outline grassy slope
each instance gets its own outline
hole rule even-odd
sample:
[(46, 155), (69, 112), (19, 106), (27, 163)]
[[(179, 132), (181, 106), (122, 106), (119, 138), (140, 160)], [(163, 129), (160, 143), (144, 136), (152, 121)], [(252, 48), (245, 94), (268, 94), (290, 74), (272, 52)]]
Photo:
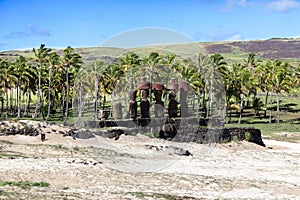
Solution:
[[(149, 52), (156, 51), (164, 54), (169, 53), (173, 53), (177, 55), (181, 58), (189, 58), (194, 59), (200, 52), (209, 54), (218, 53), (224, 56), (226, 61), (230, 63), (233, 62), (240, 62), (247, 58), (248, 54), (252, 52), (256, 54), (258, 58), (265, 59), (276, 59), (287, 60), (293, 64), (298, 64), (300, 61), (300, 52), (295, 50), (298, 49), (300, 42), (300, 38), (287, 39), (285, 38), (281, 39), (262, 40), (242, 41), (232, 42), (234, 41), (220, 42), (207, 42), (180, 44), (160, 45), (137, 48), (130, 49), (126, 49), (107, 47), (92, 47), (76, 48), (76, 51), (82, 55), (83, 59), (87, 62), (98, 59), (105, 59), (106, 61), (110, 61), (107, 57), (116, 58), (125, 54), (131, 51), (134, 51), (143, 57), (144, 56), (149, 55)], [(31, 48), (30, 50), (16, 51), (16, 50), (4, 52), (0, 52), (0, 57), (5, 58), (12, 59), (20, 55), (28, 57), (34, 57)], [(62, 54), (62, 49), (55, 49), (60, 54)]]

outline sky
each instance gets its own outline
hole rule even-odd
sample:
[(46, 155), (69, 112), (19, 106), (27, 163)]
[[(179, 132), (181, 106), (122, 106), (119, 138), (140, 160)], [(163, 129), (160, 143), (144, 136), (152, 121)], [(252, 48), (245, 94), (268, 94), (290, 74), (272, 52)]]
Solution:
[[(170, 30), (178, 33), (194, 41), (204, 42), (217, 41), (250, 40), (260, 40), (278, 37), (285, 38), (300, 37), (300, 0), (0, 0), (0, 52), (10, 50), (38, 48), (42, 43), (51, 48), (64, 48), (68, 46), (77, 47), (93, 47), (101, 45), (112, 38), (132, 30), (147, 28), (157, 28)], [(118, 46), (115, 42), (113, 45)]]

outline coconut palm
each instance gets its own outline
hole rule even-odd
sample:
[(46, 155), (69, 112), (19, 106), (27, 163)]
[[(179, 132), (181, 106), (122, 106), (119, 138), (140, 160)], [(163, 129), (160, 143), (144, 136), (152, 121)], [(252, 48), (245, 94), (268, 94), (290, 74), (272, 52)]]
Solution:
[(77, 97), (77, 100), (74, 101), (76, 106), (75, 107), (77, 106), (78, 110), (77, 108), (78, 115), (77, 115), (80, 120), (82, 119), (84, 110), (84, 103), (85, 95), (89, 90), (90, 82), (88, 76), (89, 75), (86, 70), (86, 68), (80, 68), (77, 74), (74, 86), (75, 92), (76, 93), (75, 97)]
[(36, 103), (35, 114), (34, 112), (33, 118), (37, 118), (38, 117), (38, 113), (41, 95), (41, 74), (43, 69), (48, 61), (48, 57), (51, 50), (50, 48), (46, 48), (45, 45), (46, 44), (41, 44), (39, 48), (39, 49), (32, 48), (35, 56), (35, 61), (37, 65), (38, 77), (38, 87), (36, 95)]
[(73, 73), (79, 72), (78, 71), (82, 63), (81, 56), (77, 53), (76, 53), (72, 47), (68, 46), (65, 50), (64, 48), (63, 61), (63, 65), (65, 68), (66, 85), (65, 90), (66, 93), (65, 98), (66, 96), (65, 104), (64, 123), (65, 125), (68, 117), (68, 112), (69, 106), (68, 108), (69, 100), (69, 73), (70, 69)]
[[(23, 73), (24, 79), (23, 77), (22, 83), (22, 87), (23, 95), (24, 95), (28, 96), (25, 98), (24, 113), (23, 115), (25, 116), (30, 112), (30, 108), (31, 94), (36, 88), (37, 79), (38, 79), (35, 66), (33, 66), (29, 63), (28, 62), (25, 66)], [(26, 104), (27, 101), (27, 106)]]
[(16, 77), (17, 95), (17, 118), (19, 119), (21, 116), (20, 96), (20, 88), (21, 84), (26, 78), (25, 65), (26, 67), (26, 60), (24, 56), (19, 56), (16, 60), (12, 66), (11, 64), (11, 74)]
[(94, 86), (94, 120), (98, 119), (97, 118), (98, 108), (98, 102), (99, 90), (104, 81), (104, 76), (103, 78), (105, 67), (106, 67), (104, 62), (102, 61), (97, 60), (85, 69), (87, 74), (87, 78)]
[(267, 74), (267, 69), (266, 64), (268, 63), (261, 63), (255, 68), (254, 73), (254, 77), (256, 78), (257, 86), (256, 84), (257, 89), (258, 89), (262, 92), (263, 92), (265, 96), (263, 110), (264, 108), (264, 117), (266, 117), (267, 111), (267, 105), (269, 93), (269, 89), (267, 79), (266, 72)]
[(292, 83), (293, 83), (291, 75), (292, 75), (292, 71), (290, 65), (286, 62), (282, 63), (279, 61), (280, 62), (276, 62), (275, 68), (276, 66), (276, 72), (274, 78), (274, 90), (276, 94), (277, 107), (276, 111), (276, 115), (277, 123), (280, 123), (280, 101), (279, 96), (283, 91), (288, 92), (290, 91)]
[(251, 79), (251, 74), (248, 67), (248, 70), (244, 65), (244, 67), (242, 66), (239, 71), (238, 76), (240, 84), (240, 91), (241, 97), (240, 106), (240, 110), (238, 124), (242, 123), (241, 122), (244, 108), (244, 97), (249, 95), (250, 94), (251, 84), (254, 82)]
[(275, 81), (276, 71), (277, 71), (280, 65), (281, 64), (279, 60), (275, 60), (273, 61), (267, 60), (266, 65), (265, 63), (266, 77), (266, 86), (267, 90), (270, 95), (270, 108), (269, 123), (272, 123), (272, 118), (273, 102), (273, 98), (275, 87), (274, 89)]
[[(207, 113), (207, 117), (212, 116), (212, 108), (214, 100), (213, 97), (216, 96), (222, 95), (222, 94), (224, 90), (224, 85), (223, 78), (227, 76), (227, 64), (224, 60), (224, 57), (219, 54), (212, 54), (208, 59), (207, 63), (202, 70), (202, 72), (205, 76), (204, 79), (206, 83), (204, 84), (208, 87), (209, 97), (208, 95), (208, 100), (209, 108)], [(222, 100), (222, 98), (219, 99)]]
[[(6, 60), (0, 59), (0, 85), (3, 90), (2, 94), (5, 95), (6, 103), (6, 117), (8, 117), (8, 115), (9, 103), (8, 105), (9, 100), (8, 93), (11, 88), (12, 88), (13, 84), (16, 80), (16, 77), (11, 74), (10, 65), (12, 64)], [(2, 113), (3, 111), (5, 109), (1, 108)], [(3, 102), (2, 100), (2, 105), (1, 107), (3, 107)]]
[(49, 120), (51, 105), (51, 80), (53, 68), (56, 72), (56, 70), (60, 64), (60, 59), (56, 52), (53, 52), (49, 54), (48, 60), (49, 66), (48, 71), (49, 69), (48, 78), (48, 109), (46, 119), (45, 121), (47, 122)]
[(130, 69), (135, 67), (141, 64), (141, 60), (142, 61), (136, 53), (132, 52), (129, 53), (124, 56), (120, 57), (119, 56), (119, 61), (120, 67), (124, 72), (125, 73), (130, 70)]

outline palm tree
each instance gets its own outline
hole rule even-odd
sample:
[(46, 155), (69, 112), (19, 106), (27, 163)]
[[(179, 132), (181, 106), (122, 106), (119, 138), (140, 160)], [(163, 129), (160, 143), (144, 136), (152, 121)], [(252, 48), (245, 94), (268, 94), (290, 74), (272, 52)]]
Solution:
[(141, 64), (141, 60), (142, 61), (136, 53), (132, 52), (129, 53), (124, 56), (120, 57), (119, 58), (120, 67), (124, 72), (125, 73), (130, 70), (130, 69), (135, 67)]
[(19, 56), (15, 62), (11, 67), (12, 70), (11, 71), (13, 76), (15, 76), (17, 81), (16, 80), (17, 92), (17, 111), (18, 109), (17, 116), (18, 120), (21, 116), (21, 112), (20, 99), (20, 87), (23, 80), (25, 80), (25, 71), (26, 61), (25, 57), (21, 56)]
[(49, 119), (51, 106), (51, 80), (53, 68), (54, 68), (55, 72), (57, 67), (58, 67), (60, 63), (59, 56), (58, 57), (57, 53), (53, 52), (51, 53), (50, 53), (48, 58), (49, 66), (49, 71), (48, 80), (49, 78), (48, 85), (48, 110), (46, 119), (46, 123)]
[(48, 61), (48, 57), (51, 50), (50, 48), (46, 48), (45, 45), (46, 44), (41, 44), (39, 48), (39, 49), (32, 48), (35, 56), (35, 62), (37, 63), (38, 77), (38, 87), (36, 95), (36, 105), (35, 112), (33, 116), (33, 118), (37, 118), (38, 117), (38, 113), (41, 95), (41, 74), (43, 69)]
[(77, 99), (78, 100), (74, 102), (76, 103), (78, 110), (77, 108), (78, 116), (79, 120), (81, 120), (83, 115), (84, 107), (84, 101), (85, 95), (89, 88), (89, 85), (88, 74), (85, 68), (80, 68), (77, 74), (77, 75), (74, 86), (75, 91)]
[[(2, 95), (3, 93), (6, 97), (6, 117), (8, 117), (8, 111), (9, 107), (8, 102), (8, 93), (9, 89), (11, 89), (13, 82), (15, 82), (16, 81), (14, 75), (13, 77), (9, 68), (11, 64), (7, 61), (2, 59), (0, 59), (0, 85), (3, 90)], [(4, 109), (3, 110), (4, 104), (4, 100), (2, 100), (1, 111), (2, 113)]]
[(267, 60), (266, 65), (265, 63), (266, 75), (266, 80), (267, 90), (269, 94), (270, 92), (270, 110), (269, 123), (272, 123), (272, 119), (273, 101), (273, 96), (275, 88), (274, 89), (275, 84), (276, 72), (278, 69), (281, 63), (279, 60), (275, 60), (273, 61)]
[(266, 117), (267, 111), (267, 103), (269, 92), (269, 88), (268, 86), (266, 72), (267, 74), (267, 63), (261, 63), (255, 68), (254, 75), (256, 79), (257, 84), (257, 88), (264, 93), (265, 97), (264, 102), (264, 118)]
[(93, 81), (94, 83), (94, 120), (98, 119), (97, 118), (98, 108), (98, 104), (99, 88), (102, 86), (98, 85), (101, 83), (103, 86), (103, 78), (105, 67), (105, 65), (103, 61), (96, 60), (94, 63), (89, 66), (86, 70), (88, 80)]
[[(23, 73), (24, 80), (23, 78), (22, 83), (23, 96), (27, 94), (27, 98), (25, 98), (24, 113), (23, 115), (25, 116), (30, 112), (30, 108), (31, 92), (35, 90), (37, 81), (36, 81), (38, 78), (36, 72), (37, 71), (36, 68), (28, 63), (25, 66)], [(26, 104), (27, 102), (27, 106)]]
[[(233, 62), (232, 66), (228, 67), (228, 71), (227, 75), (224, 79), (225, 84), (226, 100), (227, 104), (226, 109), (226, 116), (229, 116), (229, 120), (226, 122), (230, 122), (231, 118), (231, 110), (233, 106), (239, 110), (240, 110), (240, 106), (237, 105), (232, 103), (233, 102), (232, 99), (240, 99), (241, 89), (241, 80), (240, 76), (242, 73), (240, 72), (242, 68), (240, 64), (234, 63)], [(230, 109), (230, 113), (228, 112)]]
[(276, 111), (276, 115), (277, 123), (280, 123), (280, 102), (279, 95), (280, 95), (282, 91), (289, 92), (291, 88), (292, 82), (292, 77), (291, 79), (292, 71), (288, 63), (286, 62), (283, 63), (279, 62), (278, 63), (276, 62), (278, 64), (274, 65), (276, 66), (276, 70), (274, 82), (274, 90), (276, 94), (277, 107)]
[(208, 86), (209, 92), (209, 105), (207, 115), (207, 117), (212, 116), (212, 108), (214, 100), (212, 96), (221, 95), (224, 89), (224, 85), (223, 78), (227, 76), (227, 64), (224, 60), (224, 57), (219, 54), (214, 54), (212, 55), (211, 55), (206, 66), (203, 70), (203, 71), (205, 75), (206, 86)]
[(65, 50), (64, 48), (63, 61), (63, 66), (65, 67), (66, 75), (65, 73), (66, 81), (66, 96), (65, 104), (66, 102), (64, 124), (66, 124), (67, 119), (68, 115), (68, 111), (69, 107), (68, 108), (69, 100), (69, 68), (71, 68), (73, 72), (77, 73), (82, 63), (81, 56), (77, 53), (76, 53), (72, 47), (68, 46)]
[(133, 52), (131, 52), (127, 54), (126, 55), (119, 58), (119, 66), (125, 76), (125, 81), (129, 83), (129, 86), (128, 86), (131, 90), (134, 86), (133, 87), (134, 79), (134, 71), (135, 71), (137, 66), (140, 66), (142, 61), (139, 56), (135, 53)]
[[(122, 69), (121, 70), (117, 64), (111, 64), (109, 65), (108, 65), (104, 72), (104, 82), (103, 86), (104, 92), (103, 108), (104, 110), (104, 106), (106, 102), (106, 98), (105, 94), (109, 94), (112, 96), (112, 102), (114, 100), (114, 90), (118, 84), (121, 78), (124, 74), (124, 72)], [(113, 102), (111, 104), (110, 112), (110, 116), (112, 110)]]
[(242, 116), (244, 108), (244, 97), (249, 95), (250, 91), (250, 89), (248, 88), (252, 87), (249, 85), (252, 83), (251, 78), (251, 74), (249, 70), (249, 68), (242, 67), (241, 69), (240, 67), (239, 73), (240, 91), (241, 96), (240, 109), (238, 124), (240, 124), (242, 119)]
[[(156, 52), (151, 52), (148, 57), (144, 57), (143, 62), (143, 64), (147, 67), (149, 78), (150, 83), (154, 82), (153, 81), (153, 75), (155, 72), (155, 68), (159, 63), (162, 59), (162, 56), (158, 55), (160, 54)], [(152, 89), (150, 86), (149, 90), (150, 104), (150, 108), (151, 110), (152, 98)]]

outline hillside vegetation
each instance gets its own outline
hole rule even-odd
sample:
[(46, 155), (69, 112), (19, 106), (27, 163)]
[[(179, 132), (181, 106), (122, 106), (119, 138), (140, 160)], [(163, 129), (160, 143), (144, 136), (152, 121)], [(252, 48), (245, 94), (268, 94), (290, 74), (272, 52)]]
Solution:
[[(214, 42), (206, 42), (183, 44), (161, 45), (146, 47), (127, 49), (108, 47), (94, 47), (74, 48), (82, 57), (84, 62), (89, 62), (98, 59), (106, 61), (107, 63), (112, 62), (117, 60), (117, 57), (124, 55), (132, 51), (138, 51), (141, 57), (152, 51), (163, 53), (168, 52), (173, 53), (181, 57), (185, 58), (196, 55), (199, 53), (210, 54), (218, 53), (223, 55), (227, 62), (234, 62), (241, 61), (247, 57), (249, 53), (254, 53), (258, 58), (265, 59), (275, 59), (286, 60), (295, 63), (300, 61), (300, 38), (274, 38), (266, 40), (240, 41)], [(33, 53), (31, 49), (29, 50), (24, 50), (20, 51), (16, 50), (0, 52), (0, 58), (5, 58), (12, 59), (17, 57), (20, 55), (27, 57), (32, 57)], [(55, 51), (59, 54), (63, 53), (63, 49), (56, 49)]]
[[(136, 90), (136, 84), (142, 76), (151, 81), (154, 76), (159, 76), (166, 83), (176, 74), (182, 80), (188, 81), (190, 86), (193, 90), (195, 96), (189, 99), (188, 108), (193, 107), (193, 112), (197, 112), (197, 116), (209, 119), (216, 117), (213, 109), (226, 110), (226, 123), (236, 123), (240, 124), (284, 122), (298, 124), (300, 119), (298, 115), (300, 104), (298, 99), (300, 82), (300, 67), (299, 62), (300, 54), (298, 50), (300, 39), (272, 39), (259, 41), (221, 42), (207, 43), (160, 45), (129, 49), (106, 47), (52, 49), (43, 44), (37, 49), (20, 51), (9, 51), (0, 53), (0, 74), (1, 96), (0, 117), (26, 118), (30, 117), (41, 120), (60, 121), (68, 122), (68, 115), (80, 118), (89, 112), (93, 120), (98, 120), (100, 111), (104, 115), (108, 113), (109, 117), (113, 117), (112, 110), (114, 104), (110, 95), (114, 92), (115, 87), (126, 77), (125, 81), (132, 80)], [(220, 91), (224, 93), (224, 101), (216, 102), (222, 104), (225, 109), (219, 107), (220, 105), (213, 101)], [(128, 101), (126, 89), (121, 87), (124, 93), (123, 97), (125, 102)], [(213, 85), (222, 85), (216, 91)], [(74, 101), (78, 104), (75, 110), (72, 104)], [(150, 93), (149, 97), (151, 102), (154, 98)], [(122, 106), (123, 110), (127, 109), (126, 103)], [(200, 107), (194, 111), (195, 104)], [(142, 100), (139, 95), (137, 101)], [(167, 98), (164, 105), (168, 105)], [(180, 95), (176, 94), (178, 101)]]

